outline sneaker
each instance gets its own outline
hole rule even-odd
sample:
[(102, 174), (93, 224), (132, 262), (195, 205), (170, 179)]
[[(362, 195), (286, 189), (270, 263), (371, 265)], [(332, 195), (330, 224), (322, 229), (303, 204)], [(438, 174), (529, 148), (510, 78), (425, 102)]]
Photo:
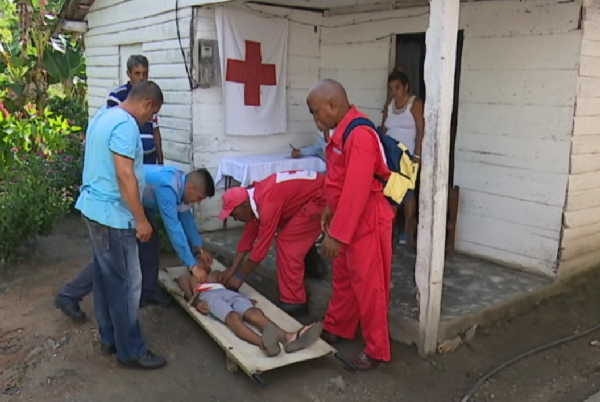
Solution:
[(148, 370), (161, 368), (165, 366), (167, 362), (164, 358), (155, 354), (149, 350), (147, 350), (146, 353), (137, 359), (130, 360), (124, 361), (117, 359), (119, 363), (123, 366), (128, 368), (139, 369), (146, 369)]
[(162, 307), (167, 307), (172, 304), (172, 300), (170, 296), (160, 289), (156, 289), (151, 297), (142, 297), (140, 304), (140, 309), (150, 305), (156, 305)]
[(112, 345), (101, 343), (100, 350), (102, 354), (107, 355), (111, 355), (116, 353), (116, 349), (115, 345)]
[(86, 321), (87, 318), (85, 313), (81, 310), (78, 302), (65, 296), (57, 295), (55, 299), (55, 307), (63, 312), (63, 313), (74, 321), (80, 323)]

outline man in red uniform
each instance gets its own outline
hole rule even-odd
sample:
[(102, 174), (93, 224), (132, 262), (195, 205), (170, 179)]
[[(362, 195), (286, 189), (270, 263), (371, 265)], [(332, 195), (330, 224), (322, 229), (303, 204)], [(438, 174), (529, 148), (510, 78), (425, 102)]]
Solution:
[(321, 232), (321, 218), (325, 205), (323, 194), (324, 175), (311, 171), (291, 171), (274, 174), (248, 188), (237, 187), (228, 190), (223, 196), (223, 208), (219, 218), (226, 219), (231, 215), (237, 220), (246, 222), (244, 234), (238, 245), (238, 252), (231, 267), (226, 270), (224, 282), (232, 289), (238, 289), (246, 278), (266, 256), (274, 239), (276, 239), (277, 261), (277, 274), (280, 299), (279, 307), (293, 316), (307, 313), (307, 298), (304, 283), (305, 264), (304, 259), (309, 250), (314, 244)]
[(322, 247), (324, 256), (333, 259), (333, 292), (324, 321), (324, 339), (334, 343), (339, 337), (353, 339), (360, 324), (366, 347), (351, 363), (357, 369), (365, 370), (375, 368), (380, 361), (391, 361), (388, 316), (391, 272), (393, 208), (383, 195), (383, 184), (378, 178), (386, 179), (390, 174), (377, 133), (368, 127), (358, 125), (343, 142), (343, 133), (353, 119), (366, 116), (349, 103), (345, 90), (337, 81), (323, 80), (311, 91), (307, 99), (308, 106), (317, 126), (334, 129), (326, 150), (326, 156), (328, 168), (325, 183), (325, 196), (327, 205), (322, 218), (323, 230), (326, 234)]

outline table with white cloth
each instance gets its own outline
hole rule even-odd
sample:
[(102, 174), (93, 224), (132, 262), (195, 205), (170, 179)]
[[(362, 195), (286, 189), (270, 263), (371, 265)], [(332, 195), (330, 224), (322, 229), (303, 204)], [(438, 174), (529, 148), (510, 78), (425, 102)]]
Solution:
[(247, 186), (253, 182), (262, 180), (274, 173), (293, 170), (309, 170), (321, 172), (326, 171), (326, 166), (324, 161), (318, 157), (312, 156), (297, 158), (290, 157), (289, 154), (269, 154), (265, 155), (228, 156), (221, 159), (216, 176), (215, 181), (218, 187), (230, 188), (231, 178), (239, 182), (241, 186)]

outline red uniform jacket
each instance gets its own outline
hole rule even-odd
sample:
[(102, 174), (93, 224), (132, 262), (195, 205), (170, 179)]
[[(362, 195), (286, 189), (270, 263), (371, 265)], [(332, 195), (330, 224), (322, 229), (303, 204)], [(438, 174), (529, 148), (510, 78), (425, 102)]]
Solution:
[(324, 175), (305, 171), (276, 173), (261, 181), (254, 183), (254, 201), (258, 218), (246, 224), (243, 235), (238, 245), (238, 252), (251, 252), (249, 259), (254, 262), (259, 263), (266, 257), (274, 237), (278, 230), (285, 226), (287, 222), (311, 200), (323, 197), (323, 184), (325, 179)]
[(325, 182), (325, 195), (328, 205), (333, 212), (333, 217), (330, 223), (329, 230), (330, 236), (345, 244), (350, 244), (368, 201), (373, 197), (385, 199), (383, 192), (383, 183), (374, 177), (389, 178), (390, 172), (385, 161), (385, 155), (377, 134), (375, 131), (365, 126), (356, 127), (343, 145), (343, 135), (344, 131), (351, 121), (358, 117), (368, 117), (353, 106), (337, 126), (326, 149), (327, 165), (327, 174)]

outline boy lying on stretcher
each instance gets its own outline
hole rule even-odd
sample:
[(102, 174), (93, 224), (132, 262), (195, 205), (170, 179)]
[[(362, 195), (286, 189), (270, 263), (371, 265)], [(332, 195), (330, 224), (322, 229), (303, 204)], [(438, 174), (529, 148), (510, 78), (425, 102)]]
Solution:
[[(200, 312), (205, 315), (209, 313), (224, 323), (240, 338), (262, 349), (267, 356), (271, 357), (280, 354), (280, 342), (287, 353), (294, 352), (306, 348), (319, 339), (322, 329), (322, 323), (314, 323), (303, 327), (296, 332), (287, 332), (280, 328), (266, 317), (262, 310), (254, 306), (253, 302), (247, 297), (237, 292), (225, 288), (221, 283), (222, 272), (213, 271), (207, 266), (201, 267), (195, 266), (190, 273), (183, 274), (177, 278), (177, 283), (184, 293), (185, 299)], [(262, 336), (245, 324), (250, 324), (262, 332)]]

